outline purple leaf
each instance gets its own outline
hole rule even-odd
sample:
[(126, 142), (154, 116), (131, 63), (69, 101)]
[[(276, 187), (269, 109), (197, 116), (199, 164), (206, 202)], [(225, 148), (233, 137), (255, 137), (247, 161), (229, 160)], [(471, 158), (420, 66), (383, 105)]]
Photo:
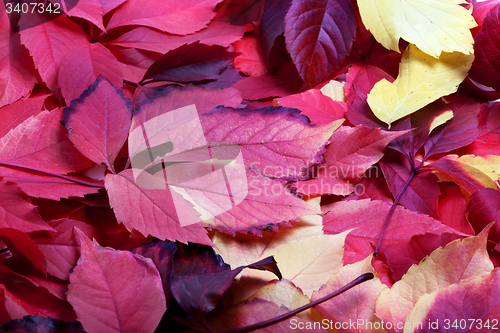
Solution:
[(349, 0), (293, 0), (285, 19), (285, 36), (287, 48), (297, 69), (305, 83), (309, 87), (313, 86), (330, 77), (341, 64), (350, 51), (356, 33), (356, 22), (352, 5)]

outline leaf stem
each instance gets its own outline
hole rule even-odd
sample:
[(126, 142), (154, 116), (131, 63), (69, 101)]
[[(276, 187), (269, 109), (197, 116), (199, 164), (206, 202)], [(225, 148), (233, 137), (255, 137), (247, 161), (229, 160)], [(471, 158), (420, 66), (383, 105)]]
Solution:
[(388, 228), (389, 223), (396, 208), (404, 193), (417, 173), (417, 169), (412, 168), (411, 174), (398, 194), (391, 207), (389, 212), (386, 217), (380, 237), (376, 248), (374, 252), (374, 257), (376, 257), (377, 256), (382, 244), (386, 232)]
[(56, 173), (50, 172), (43, 170), (26, 166), (8, 163), (9, 162), (0, 162), (0, 166), (10, 167), (11, 168), (32, 171), (59, 178), (76, 183), (82, 185), (92, 187), (101, 188), (105, 188), (103, 183), (101, 182), (96, 182), (94, 183), (83, 180), (69, 176)]
[(123, 81), (124, 83), (134, 87), (139, 87), (140, 84), (132, 81), (126, 80), (124, 79)]
[(265, 327), (275, 324), (291, 317), (303, 311), (313, 307), (322, 303), (356, 286), (361, 283), (374, 278), (374, 275), (371, 273), (366, 273), (361, 275), (341, 288), (330, 294), (307, 304), (298, 308), (281, 315), (258, 323), (243, 327), (223, 332), (224, 333), (241, 333), (248, 332)]

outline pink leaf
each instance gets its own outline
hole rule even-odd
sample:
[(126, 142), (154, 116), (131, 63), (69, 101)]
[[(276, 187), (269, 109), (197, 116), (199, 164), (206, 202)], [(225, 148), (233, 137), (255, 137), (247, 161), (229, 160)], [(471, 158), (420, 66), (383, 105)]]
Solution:
[[(379, 201), (360, 200), (356, 201), (339, 202), (329, 205), (324, 208), (328, 212), (323, 218), (324, 232), (328, 234), (337, 234), (350, 229), (354, 228), (346, 238), (346, 246), (344, 256), (344, 263), (351, 263), (362, 260), (372, 252), (379, 239), (383, 224), (390, 208), (390, 204)], [(409, 240), (414, 235), (423, 234), (428, 231), (438, 235), (444, 232), (455, 233), (454, 230), (444, 225), (439, 221), (425, 215), (417, 214), (402, 207), (398, 206), (395, 211), (389, 224), (382, 246), (382, 251), (385, 246), (400, 247), (405, 247)]]
[(0, 138), (6, 135), (9, 131), (17, 126), (25, 120), (31, 116), (38, 114), (42, 111), (42, 107), (47, 96), (43, 96), (25, 99), (17, 101), (8, 106), (1, 109), (2, 116), (0, 119)]
[(36, 269), (46, 274), (47, 261), (44, 255), (40, 250), (37, 245), (26, 233), (22, 232), (17, 229), (9, 228), (0, 228), (0, 238), (14, 255), (20, 259), (24, 261), (31, 263)]
[(21, 43), (19, 33), (12, 33), (11, 26), (3, 1), (0, 5), (0, 107), (9, 104), (26, 95), (30, 92), (37, 81), (36, 74), (32, 62), (26, 49)]
[(35, 206), (30, 202), (25, 194), (13, 183), (0, 180), (0, 228), (14, 228), (23, 232), (29, 232), (39, 230), (46, 230), (50, 231), (54, 230), (44, 222), (39, 215)]
[(122, 90), (115, 87), (104, 77), (99, 77), (93, 85), (81, 95), (80, 99), (71, 101), (71, 107), (64, 109), (64, 120), (62, 123), (68, 130), (68, 136), (78, 150), (88, 158), (97, 164), (106, 163), (109, 169), (114, 171), (114, 167), (113, 163), (120, 150), (127, 139), (132, 115), (132, 108), (130, 100), (125, 98)]
[(477, 156), (494, 155), (498, 155), (498, 148), (500, 144), (500, 112), (499, 103), (494, 103), (492, 107), (486, 109), (484, 116), (484, 123), (480, 121), (480, 136), (468, 146), (464, 147), (463, 152), (466, 154), (472, 154)]
[[(26, 46), (30, 53), (37, 69), (41, 77), (46, 84), (56, 95), (60, 97), (58, 75), (61, 64), (65, 56), (74, 48), (80, 45), (88, 43), (88, 38), (80, 26), (65, 17), (59, 17), (53, 20), (21, 31), (21, 41)], [(21, 21), (28, 19), (23, 15)]]
[(293, 0), (285, 19), (285, 35), (287, 48), (298, 71), (308, 87), (313, 86), (330, 77), (341, 64), (350, 51), (355, 36), (356, 22), (351, 2), (347, 0), (325, 0), (317, 1), (309, 0), (305, 1)]
[(61, 85), (62, 94), (67, 104), (79, 97), (81, 93), (85, 91), (89, 85), (93, 84), (100, 75), (106, 77), (115, 87), (121, 87), (123, 83), (123, 74), (117, 60), (110, 51), (99, 43), (82, 43), (70, 50), (65, 56), (61, 62), (58, 75), (59, 84)]
[(71, 17), (77, 17), (82, 18), (92, 23), (96, 26), (103, 31), (106, 31), (103, 24), (103, 12), (101, 8), (101, 3), (97, 0), (78, 0), (77, 5), (65, 13)]
[(442, 194), (439, 199), (438, 207), (439, 217), (440, 221), (458, 231), (472, 236), (475, 235), (474, 231), (471, 226), (466, 217), (466, 200), (460, 189), (456, 184), (447, 182), (440, 183), (440, 187)]
[(246, 74), (252, 76), (258, 76), (267, 73), (267, 70), (263, 61), (262, 57), (259, 43), (257, 39), (253, 36), (247, 36), (233, 43), (236, 52), (243, 53), (234, 59), (234, 64), (237, 69)]
[(29, 118), (12, 130), (0, 140), (0, 163), (16, 166), (24, 166), (32, 169), (64, 174), (89, 167), (92, 163), (78, 152), (66, 135), (66, 131), (60, 123), (62, 116), (62, 109), (58, 109), (51, 111), (44, 111), (34, 116)]
[(322, 124), (329, 123), (336, 120), (344, 118), (344, 114), (347, 109), (347, 104), (344, 102), (332, 100), (330, 97), (326, 96), (318, 89), (311, 89), (304, 92), (276, 99), (278, 100), (280, 106), (299, 109), (302, 113), (310, 119), (312, 124)]
[(87, 238), (83, 233), (79, 231), (81, 246), (81, 256), (76, 267), (70, 275), (70, 283), (67, 295), (68, 300), (75, 310), (78, 319), (86, 332), (153, 332), (167, 308), (159, 273), (151, 260), (128, 252), (102, 248)]
[(103, 15), (105, 15), (122, 4), (122, 3), (126, 1), (127, 0), (99, 0), (99, 1), (101, 5)]
[(214, 8), (221, 0), (192, 0), (179, 2), (175, 0), (161, 1), (163, 0), (150, 1), (146, 7), (141, 0), (130, 0), (122, 4), (114, 13), (107, 26), (108, 30), (116, 27), (128, 25), (139, 25), (151, 27), (171, 34), (184, 35), (190, 34), (205, 28), (215, 15)]

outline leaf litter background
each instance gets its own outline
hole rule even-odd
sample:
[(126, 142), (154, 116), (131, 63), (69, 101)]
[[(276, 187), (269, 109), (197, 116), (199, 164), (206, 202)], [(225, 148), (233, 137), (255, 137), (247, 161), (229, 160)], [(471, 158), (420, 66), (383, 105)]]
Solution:
[[(36, 26), (21, 15), (18, 32), (13, 33), (2, 1), (0, 25), (0, 290), (0, 332), (78, 332), (231, 331), (275, 317), (331, 294), (364, 273), (374, 273), (374, 278), (277, 324), (257, 330), (261, 332), (333, 331), (346, 332), (432, 332), (429, 322), (438, 322), (443, 332), (494, 331), (498, 328), (500, 245), (500, 212), (500, 106), (495, 100), (500, 98), (500, 6), (498, 0), (470, 4), (454, 0), (429, 3), (424, 1), (338, 0), (304, 1), (221, 0), (157, 1), (121, 0), (82, 0), (66, 14)], [(143, 189), (135, 183), (127, 143), (130, 128), (164, 113), (195, 104), (208, 143), (240, 147), (245, 164), (249, 193), (239, 205), (206, 221), (186, 199), (181, 209), (193, 223), (182, 227), (172, 202), (183, 197), (168, 189)], [(189, 193), (204, 200), (207, 208), (225, 198), (213, 194), (218, 185), (193, 181)], [(373, 256), (387, 218), (391, 218), (377, 256)], [(341, 326), (352, 321), (362, 321), (361, 327)]]

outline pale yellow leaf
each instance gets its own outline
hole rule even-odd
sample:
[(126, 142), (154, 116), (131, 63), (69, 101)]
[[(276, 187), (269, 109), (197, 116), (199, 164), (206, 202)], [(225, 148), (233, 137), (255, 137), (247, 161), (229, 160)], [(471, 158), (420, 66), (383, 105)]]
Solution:
[(344, 86), (346, 84), (335, 80), (332, 80), (320, 89), (321, 93), (331, 98), (335, 101), (340, 101), (345, 102), (346, 100)]
[(320, 235), (308, 237), (309, 238), (289, 242), (271, 250), (265, 252), (264, 257), (273, 255), (284, 278), (291, 281), (305, 293), (305, 295), (309, 296), (329, 279), (331, 275), (343, 266), (342, 256), (343, 258), (344, 246), (345, 239), (350, 230), (334, 235)]
[(399, 74), (396, 80), (392, 83), (384, 79), (376, 83), (366, 98), (368, 103), (376, 117), (389, 125), (393, 122), (406, 116), (418, 110), (443, 96), (449, 95), (457, 90), (458, 86), (466, 77), (474, 59), (473, 55), (465, 55), (459, 52), (449, 53), (443, 53), (438, 60), (421, 51), (414, 45), (410, 44), (404, 54), (399, 69)]
[(436, 58), (440, 56), (442, 52), (459, 52), (467, 54), (473, 53), (473, 38), (469, 30), (477, 25), (470, 12), (460, 5), (468, 2), (460, 0), (357, 0), (362, 20), (367, 29), (374, 35), (375, 39), (388, 49), (399, 51), (399, 42), (401, 38), (415, 45), (424, 52)]
[[(376, 302), (376, 316), (386, 322), (403, 323), (421, 296), (457, 283), (467, 278), (492, 271), (494, 267), (489, 257), (486, 247), (488, 233), (492, 225), (490, 224), (477, 236), (451, 242), (443, 248), (439, 248), (434, 251), (417, 265), (413, 265), (403, 277), (390, 288), (384, 288)], [(397, 333), (403, 332), (403, 328), (395, 329)]]
[(468, 166), (478, 170), (485, 176), (489, 178), (495, 182), (500, 179), (500, 156), (492, 155), (482, 156), (466, 155), (459, 157), (454, 160), (464, 166)]

